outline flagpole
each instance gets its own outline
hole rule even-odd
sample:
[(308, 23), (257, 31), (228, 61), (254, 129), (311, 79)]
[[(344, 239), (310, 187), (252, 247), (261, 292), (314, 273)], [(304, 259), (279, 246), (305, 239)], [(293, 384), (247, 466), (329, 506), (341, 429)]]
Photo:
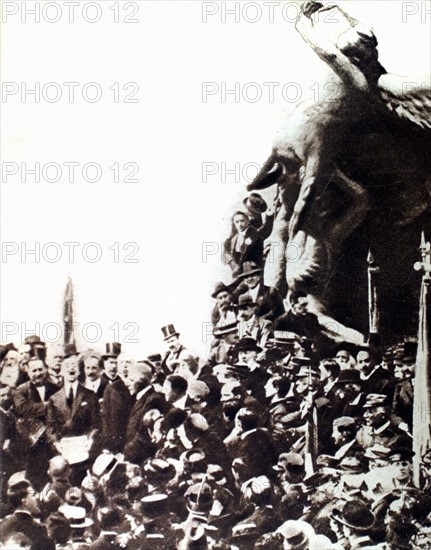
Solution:
[(369, 250), (367, 258), (368, 270), (368, 296), (369, 318), (369, 334), (368, 341), (369, 345), (379, 345), (379, 315), (377, 289), (377, 279), (380, 269), (376, 264), (373, 256), (371, 250)]
[(426, 241), (422, 232), (420, 250), (423, 261), (415, 263), (414, 269), (423, 272), (421, 287), (419, 314), (418, 345), (414, 384), (413, 415), (413, 450), (415, 454), (413, 458), (413, 478), (415, 485), (419, 488), (423, 487), (424, 481), (421, 470), (422, 457), (427, 450), (431, 449), (431, 424), (430, 420), (431, 402), (431, 365), (430, 342), (430, 329), (429, 325), (430, 305), (431, 263), (431, 243)]
[(64, 337), (64, 344), (74, 344), (75, 342), (73, 322), (73, 285), (71, 277), (69, 275), (67, 280), (65, 292), (64, 296), (63, 311)]

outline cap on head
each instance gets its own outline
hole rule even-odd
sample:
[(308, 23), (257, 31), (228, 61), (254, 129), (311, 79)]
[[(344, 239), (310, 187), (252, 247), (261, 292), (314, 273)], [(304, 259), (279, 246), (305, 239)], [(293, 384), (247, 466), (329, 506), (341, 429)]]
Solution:
[(386, 395), (382, 394), (370, 394), (366, 397), (366, 401), (362, 408), (366, 408), (385, 407), (387, 406), (387, 400)]

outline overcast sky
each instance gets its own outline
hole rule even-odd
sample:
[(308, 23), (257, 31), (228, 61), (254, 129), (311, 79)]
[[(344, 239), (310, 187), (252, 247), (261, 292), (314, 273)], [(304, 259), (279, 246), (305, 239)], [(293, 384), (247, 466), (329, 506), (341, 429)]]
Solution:
[[(103, 349), (104, 343), (118, 338), (126, 349), (140, 356), (152, 350), (164, 351), (160, 327), (172, 322), (181, 333), (184, 343), (199, 351), (206, 348), (203, 336), (211, 305), (210, 290), (216, 280), (230, 278), (217, 250), (229, 231), (229, 217), (245, 193), (245, 185), (268, 156), (281, 109), (295, 105), (293, 99), (311, 94), (326, 69), (294, 30), (295, 2), (260, 3), (242, 2), (237, 16), (223, 13), (224, 7), (232, 8), (234, 3), (176, 1), (104, 2), (80, 3), (71, 22), (70, 6), (54, 1), (48, 11), (41, 2), (3, 2), (2, 63), (3, 92), (2, 115), (2, 162), (1, 215), (2, 262), (1, 267), (1, 306), (2, 340), (18, 342), (34, 327), (46, 339), (55, 339), (55, 326), (61, 326), (62, 297), (68, 273), (74, 281), (76, 334), (79, 346)], [(389, 71), (413, 76), (430, 72), (430, 2), (372, 1), (355, 0), (352, 8), (363, 21), (371, 23), (378, 39), (381, 62)], [(40, 181), (22, 171), (21, 162), (29, 169), (40, 162)], [(22, 9), (37, 5), (41, 13), (40, 23)], [(21, 258), (23, 251), (37, 247), (41, 250), (38, 263), (32, 255)], [(233, 89), (239, 83), (239, 103), (233, 94), (222, 97), (223, 88)], [(64, 163), (79, 163), (70, 183), (69, 170)], [(26, 91), (40, 87), (39, 103)], [(232, 170), (238, 162), (241, 174), (225, 174), (222, 169)], [(77, 243), (72, 262), (69, 253), (72, 241)], [(268, 82), (274, 83), (274, 98), (270, 97)], [(69, 93), (73, 87), (75, 99), (69, 103)], [(61, 178), (57, 179), (56, 165), (61, 167)], [(288, 83), (286, 97), (279, 91)], [(137, 263), (124, 263), (127, 255)], [(203, 102), (202, 90), (209, 92)], [(99, 252), (100, 261), (91, 262)], [(205, 249), (213, 255), (202, 256)]]

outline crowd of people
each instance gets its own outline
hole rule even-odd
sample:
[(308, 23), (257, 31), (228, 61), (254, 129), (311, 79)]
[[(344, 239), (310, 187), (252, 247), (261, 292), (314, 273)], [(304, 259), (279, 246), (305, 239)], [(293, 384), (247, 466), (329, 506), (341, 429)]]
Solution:
[(139, 359), (128, 354), (119, 343), (108, 343), (103, 356), (92, 349), (78, 350), (74, 344), (47, 345), (35, 334), (18, 346), (8, 344), (1, 346), (0, 387), (2, 495), (0, 537), (2, 548), (61, 549), (259, 549), (316, 550), (372, 548), (391, 549), (431, 548), (431, 449), (421, 457), (423, 485), (420, 489), (413, 483), (412, 457), (413, 392), (416, 350), (414, 341), (404, 341), (390, 348), (330, 342), (323, 337), (317, 316), (308, 311), (308, 294), (293, 290), (285, 300), (275, 289), (265, 286), (263, 278), (264, 240), (271, 227), (271, 215), (262, 220), (265, 209), (263, 198), (254, 193), (233, 217), (234, 231), (227, 243), (227, 260), (232, 269), (232, 281), (214, 285), (212, 318), (214, 338), (206, 357), (198, 357), (187, 348), (173, 324), (161, 328), (166, 349)]

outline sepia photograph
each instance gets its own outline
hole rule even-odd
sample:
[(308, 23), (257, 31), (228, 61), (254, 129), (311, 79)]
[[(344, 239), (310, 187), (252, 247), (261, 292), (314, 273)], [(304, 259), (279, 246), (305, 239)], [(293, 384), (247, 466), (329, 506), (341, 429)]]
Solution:
[(431, 541), (431, 0), (135, 0), (57, 1), (1, 0), (0, 373), (0, 548), (40, 550), (267, 550), (430, 550)]

